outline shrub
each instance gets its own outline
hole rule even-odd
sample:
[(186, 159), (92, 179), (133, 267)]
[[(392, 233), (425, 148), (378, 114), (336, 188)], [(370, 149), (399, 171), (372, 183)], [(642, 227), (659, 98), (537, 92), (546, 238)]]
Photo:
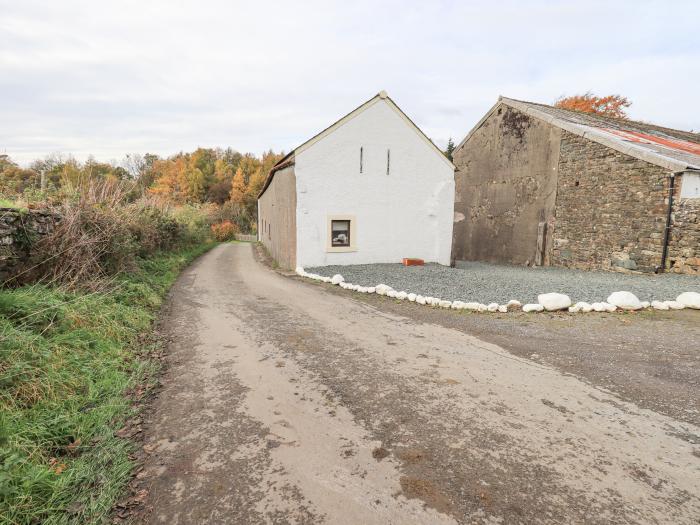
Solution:
[(174, 219), (182, 226), (182, 242), (187, 243), (195, 243), (200, 242), (210, 236), (210, 226), (213, 222), (217, 222), (212, 217), (217, 206), (212, 204), (196, 205), (187, 204), (172, 208), (168, 211)]
[(222, 242), (231, 240), (235, 240), (235, 236), (239, 231), (238, 226), (230, 221), (225, 221), (220, 223), (211, 225), (212, 234), (215, 240)]
[(187, 226), (177, 221), (168, 211), (147, 202), (141, 201), (130, 205), (125, 210), (129, 228), (134, 237), (138, 247), (138, 255), (144, 257), (158, 251), (169, 250), (180, 244), (185, 236)]
[(207, 211), (195, 207), (173, 208), (145, 198), (132, 203), (130, 192), (132, 184), (109, 180), (105, 181), (94, 181), (79, 193), (67, 197), (53, 209), (60, 214), (61, 219), (54, 231), (32, 246), (33, 258), (41, 261), (39, 275), (46, 280), (63, 284), (70, 288), (81, 287), (95, 288), (101, 286), (109, 277), (134, 268), (138, 259), (162, 251), (186, 247), (201, 243), (209, 237), (209, 221)]

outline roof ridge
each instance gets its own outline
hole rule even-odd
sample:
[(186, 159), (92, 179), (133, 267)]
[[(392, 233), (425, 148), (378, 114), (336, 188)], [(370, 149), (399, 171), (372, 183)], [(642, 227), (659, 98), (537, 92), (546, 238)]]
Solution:
[(688, 131), (656, 124), (649, 122), (618, 117), (614, 117), (591, 112), (578, 111), (567, 108), (562, 108), (551, 104), (515, 99), (509, 97), (499, 96), (499, 100), (507, 100), (517, 102), (524, 104), (548, 108), (558, 111), (566, 112), (576, 116), (582, 115), (594, 119), (598, 119), (606, 121), (610, 121), (622, 125), (638, 125), (641, 127), (650, 127), (693, 136), (700, 141), (700, 132)]
[[(665, 146), (674, 151), (679, 158), (666, 154), (665, 149), (661, 152), (653, 148), (640, 145), (641, 141), (624, 140), (619, 136), (619, 132), (635, 132), (646, 135), (650, 138), (657, 136), (648, 134), (651, 130), (641, 127), (635, 130), (635, 126), (623, 125), (635, 122), (622, 119), (616, 119), (622, 129), (616, 130), (595, 125), (604, 122), (611, 122), (610, 118), (602, 118), (598, 115), (572, 111), (537, 103), (526, 102), (501, 96), (497, 104), (504, 104), (539, 119), (549, 123), (576, 135), (581, 136), (610, 148), (652, 164), (660, 166), (673, 171), (684, 171), (690, 169), (700, 169), (700, 156), (692, 151), (672, 147), (660, 139), (656, 141), (655, 146)], [(690, 144), (695, 144), (691, 140), (667, 134), (671, 139)], [(568, 120), (562, 116), (554, 113), (563, 111), (580, 119)], [(475, 130), (474, 128), (460, 145), (464, 143)], [(554, 110), (554, 112), (543, 110), (542, 107)], [(593, 122), (585, 122), (586, 118)], [(688, 160), (686, 156), (690, 156), (692, 160)]]

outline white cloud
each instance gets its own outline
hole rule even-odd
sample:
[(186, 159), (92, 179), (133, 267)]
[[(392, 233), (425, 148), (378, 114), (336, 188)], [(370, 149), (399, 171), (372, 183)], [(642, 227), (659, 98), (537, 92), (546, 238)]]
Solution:
[(633, 102), (631, 117), (685, 129), (700, 129), (700, 114), (692, 110), (700, 74), (700, 44), (695, 36), (700, 7), (696, 2), (452, 2), (308, 2), (148, 1), (92, 2), (72, 0), (48, 2), (0, 0), (0, 150), (23, 162), (55, 151), (108, 160), (130, 152), (154, 152), (164, 155), (201, 146), (230, 146), (243, 151), (290, 149), (384, 88), (429, 136), (443, 144), (450, 135), (458, 142), (501, 95), (550, 103), (560, 95), (587, 91), (626, 94)]

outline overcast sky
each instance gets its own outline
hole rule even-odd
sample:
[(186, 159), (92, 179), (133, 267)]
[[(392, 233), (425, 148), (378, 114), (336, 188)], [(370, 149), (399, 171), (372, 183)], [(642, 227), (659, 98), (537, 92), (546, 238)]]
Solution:
[(118, 160), (129, 152), (166, 155), (199, 147), (232, 147), (242, 152), (261, 153), (264, 149), (290, 150), (383, 89), (441, 147), (451, 135), (457, 143), (496, 101), (499, 95), (547, 103), (563, 95), (592, 91), (598, 94), (621, 93), (633, 101), (630, 117), (676, 128), (700, 130), (700, 50), (698, 1), (504, 2), (359, 1), (281, 2), (190, 1), (0, 0), (0, 151), (23, 163), (56, 152), (84, 158), (91, 153), (100, 160)]

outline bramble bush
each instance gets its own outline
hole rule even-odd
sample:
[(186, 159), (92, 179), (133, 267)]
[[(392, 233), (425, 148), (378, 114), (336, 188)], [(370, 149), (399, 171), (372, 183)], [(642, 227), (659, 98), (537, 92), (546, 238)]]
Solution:
[[(207, 241), (211, 236), (209, 227), (212, 221), (212, 211), (205, 205), (185, 205), (176, 207), (147, 196), (133, 200), (132, 183), (112, 180), (94, 180), (76, 192), (65, 191), (59, 200), (46, 201), (43, 207), (58, 214), (61, 218), (52, 233), (40, 239), (31, 246), (32, 259), (38, 261), (38, 270), (32, 272), (32, 279), (60, 284), (70, 288), (84, 287), (95, 289), (114, 275), (133, 270), (139, 260), (160, 252), (190, 247)], [(26, 284), (26, 280), (19, 278), (8, 284)]]

